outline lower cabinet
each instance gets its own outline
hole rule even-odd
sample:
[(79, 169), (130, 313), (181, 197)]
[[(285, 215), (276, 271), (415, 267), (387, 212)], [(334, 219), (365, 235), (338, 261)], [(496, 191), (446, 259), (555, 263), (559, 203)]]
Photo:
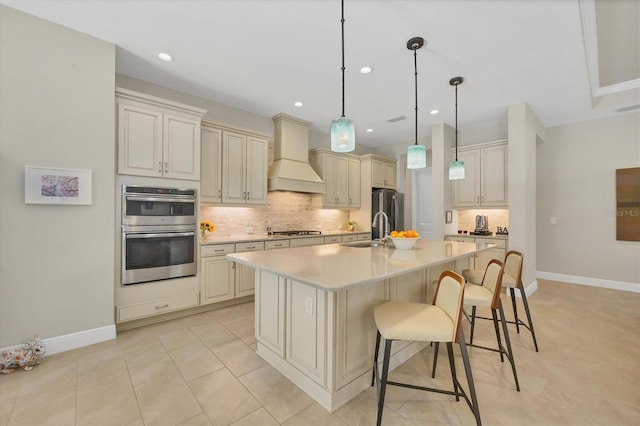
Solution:
[(226, 254), (235, 252), (235, 244), (202, 246), (201, 257), (202, 262), (201, 267), (201, 305), (219, 302), (235, 298), (235, 263), (224, 258)]
[(476, 254), (463, 259), (459, 259), (454, 262), (454, 270), (459, 273), (466, 269), (484, 270), (492, 259), (504, 260), (506, 252), (506, 240), (500, 238), (464, 236), (446, 236), (444, 240), (451, 241), (478, 243), (486, 243), (495, 244), (494, 248)]
[[(251, 295), (255, 294), (255, 269), (238, 263), (235, 266), (235, 298)], [(251, 242), (249, 243), (240, 243), (236, 244), (236, 252), (239, 253), (243, 252), (260, 251), (265, 249), (265, 242)]]

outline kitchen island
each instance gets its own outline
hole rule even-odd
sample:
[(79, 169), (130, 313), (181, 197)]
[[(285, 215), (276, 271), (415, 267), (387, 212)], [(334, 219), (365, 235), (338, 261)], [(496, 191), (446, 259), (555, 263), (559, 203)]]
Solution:
[[(256, 269), (256, 288), (255, 292), (257, 353), (312, 397), (328, 411), (334, 411), (370, 385), (376, 329), (373, 317), (373, 308), (387, 300), (396, 300), (431, 303), (431, 282), (437, 279), (442, 271), (451, 268), (453, 261), (492, 248), (493, 244), (480, 244), (450, 241), (432, 241), (420, 240), (412, 250), (399, 250), (382, 244), (375, 246), (362, 242), (232, 254), (225, 256), (229, 259)], [(395, 367), (423, 348), (425, 343), (395, 342), (392, 350), (391, 367)]]

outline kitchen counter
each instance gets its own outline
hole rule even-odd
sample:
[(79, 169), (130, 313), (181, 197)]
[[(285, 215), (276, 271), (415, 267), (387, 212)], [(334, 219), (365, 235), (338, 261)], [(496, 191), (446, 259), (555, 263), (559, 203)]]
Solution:
[[(370, 386), (376, 330), (373, 314), (373, 308), (389, 299), (431, 304), (432, 292), (431, 283), (444, 269), (451, 269), (455, 260), (493, 248), (494, 244), (447, 241), (419, 240), (412, 250), (400, 250), (384, 246), (361, 248), (350, 246), (355, 243), (338, 244), (227, 254), (225, 258), (255, 269), (255, 327), (258, 354), (331, 413), (352, 399)], [(395, 345), (391, 363), (395, 367), (422, 349), (428, 343), (406, 342)]]
[(466, 233), (468, 234), (446, 234), (445, 237), (460, 237), (481, 238), (493, 238), (505, 240), (508, 240), (509, 236), (508, 234), (502, 234), (484, 235), (473, 235)]
[(374, 282), (420, 270), (440, 263), (453, 261), (481, 251), (493, 248), (493, 244), (419, 240), (412, 250), (401, 250), (383, 246), (363, 248), (349, 246), (350, 243), (307, 247), (274, 251), (263, 251), (229, 254), (225, 257), (231, 260), (261, 270), (267, 271), (326, 291), (337, 291)]
[(284, 240), (315, 237), (322, 237), (344, 235), (370, 234), (371, 231), (324, 231), (319, 235), (297, 235), (293, 236), (283, 235), (274, 235), (266, 236), (268, 235), (248, 234), (237, 236), (227, 236), (223, 237), (211, 236), (206, 240), (199, 243), (202, 245), (223, 244), (241, 242), (265, 241)]

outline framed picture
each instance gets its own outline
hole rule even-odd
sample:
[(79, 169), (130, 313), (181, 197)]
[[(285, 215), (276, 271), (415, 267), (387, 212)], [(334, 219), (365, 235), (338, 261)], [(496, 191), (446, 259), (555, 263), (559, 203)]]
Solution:
[(619, 169), (616, 170), (616, 239), (619, 241), (640, 241), (640, 167), (635, 168)]
[(446, 224), (452, 223), (452, 211), (450, 210), (446, 210), (445, 221)]
[(25, 166), (25, 204), (55, 204), (78, 205), (90, 205), (92, 202), (92, 172), (89, 170), (81, 170), (39, 167), (35, 166)]

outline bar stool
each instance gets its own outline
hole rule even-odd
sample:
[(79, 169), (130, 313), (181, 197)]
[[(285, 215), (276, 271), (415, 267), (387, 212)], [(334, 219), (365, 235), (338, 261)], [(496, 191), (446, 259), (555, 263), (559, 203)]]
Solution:
[[(462, 302), (465, 289), (463, 276), (451, 271), (445, 271), (441, 274), (431, 305), (418, 303), (391, 301), (376, 307), (374, 313), (377, 330), (372, 385), (379, 383), (377, 425), (381, 426), (385, 395), (387, 385), (405, 387), (413, 389), (454, 395), (458, 402), (460, 395), (464, 398), (474, 414), (477, 425), (481, 425), (480, 416), (473, 378), (461, 323)], [(392, 344), (394, 340), (429, 342), (446, 342), (454, 390), (438, 389), (397, 382), (388, 381), (389, 362)], [(470, 400), (456, 376), (452, 342), (459, 343), (470, 394)], [(384, 354), (381, 379), (378, 373), (378, 355), (381, 337), (385, 339)]]
[[(483, 277), (481, 285), (470, 284), (466, 284), (464, 293), (463, 304), (472, 306), (471, 325), (471, 335), (473, 335), (477, 307), (488, 307), (491, 309), (497, 342), (497, 349), (471, 344), (468, 345), (500, 353), (501, 362), (504, 362), (504, 356), (506, 356), (511, 365), (517, 391), (520, 391), (513, 353), (508, 332), (507, 324), (504, 317), (504, 312), (500, 297), (502, 283), (504, 275), (504, 265), (498, 259), (493, 259), (488, 264)], [(432, 377), (435, 377), (439, 345), (437, 341), (434, 348), (434, 357), (432, 371)], [(498, 323), (497, 313), (498, 311), (502, 325), (506, 348), (503, 346)]]
[[(528, 329), (532, 336), (536, 352), (540, 351), (539, 350), (526, 294), (522, 281), (522, 277), (523, 256), (521, 252), (515, 251), (508, 251), (505, 258), (504, 274), (502, 286), (509, 289), (514, 315), (514, 321), (507, 320), (507, 323), (515, 324), (517, 333), (520, 333), (520, 324)], [(468, 283), (479, 284), (482, 283), (483, 271), (477, 270), (463, 270), (462, 274)], [(514, 289), (518, 289), (520, 292), (528, 322), (526, 325), (518, 316)], [(470, 343), (473, 343), (473, 330), (470, 337)], [(492, 318), (482, 317), (477, 318), (489, 320)]]

